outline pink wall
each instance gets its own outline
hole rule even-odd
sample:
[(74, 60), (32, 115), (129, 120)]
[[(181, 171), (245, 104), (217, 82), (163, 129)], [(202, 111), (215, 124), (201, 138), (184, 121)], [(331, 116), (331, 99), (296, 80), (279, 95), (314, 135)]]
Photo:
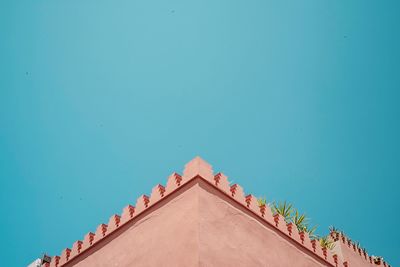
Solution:
[(329, 266), (320, 261), (315, 257), (309, 256), (313, 253), (306, 253), (293, 243), (284, 238), (273, 229), (265, 224), (259, 221), (242, 207), (223, 195), (211, 186), (201, 182), (201, 189), (199, 192), (199, 218), (200, 216), (199, 230), (200, 266), (255, 266), (276, 267), (283, 266), (292, 267), (294, 266), (305, 267)]
[[(376, 267), (377, 265), (371, 262), (369, 256), (362, 253), (362, 251), (358, 251), (355, 246), (351, 245), (348, 245), (347, 240), (342, 240), (340, 237), (340, 240), (335, 242), (335, 245), (334, 250), (341, 258), (346, 260), (348, 262), (348, 266), (354, 267), (353, 266), (359, 267), (363, 266), (368, 267)], [(383, 263), (381, 263), (381, 266), (383, 266)]]
[(92, 267), (129, 266), (197, 266), (198, 262), (198, 208), (197, 186), (193, 186), (184, 191), (177, 192), (176, 196), (165, 201), (155, 209), (149, 210), (139, 218), (125, 225), (126, 230), (119, 231), (118, 236), (110, 236), (105, 244), (99, 243), (100, 246), (78, 257), (79, 261), (73, 260), (63, 266)]
[(234, 201), (200, 179), (188, 183), (185, 190), (179, 192), (152, 210), (148, 210), (146, 214), (126, 225), (126, 229), (114, 236), (110, 236), (107, 242), (99, 243), (97, 247), (69, 262), (65, 266), (99, 267), (104, 266), (247, 266), (269, 266), (273, 267), (286, 266), (312, 267), (329, 266), (309, 252), (277, 233), (276, 229), (265, 224)]
[(107, 225), (101, 224), (97, 229), (95, 234), (88, 233), (82, 241), (75, 242), (71, 248), (64, 249), (60, 256), (54, 256), (49, 267), (79, 266), (92, 267), (113, 266), (232, 266), (311, 267), (334, 266), (349, 267), (376, 266), (369, 263), (364, 255), (347, 246), (346, 242), (339, 241), (333, 255), (331, 251), (322, 249), (318, 242), (311, 241), (307, 234), (299, 233), (295, 227), (287, 226), (281, 216), (272, 215), (269, 208), (259, 207), (254, 196), (245, 194), (239, 185), (230, 185), (225, 175), (221, 173), (214, 175), (210, 165), (198, 157), (187, 164), (183, 176), (173, 173), (168, 179), (166, 186), (157, 185), (153, 189), (149, 198), (144, 195), (139, 197), (135, 207), (129, 206), (125, 207), (121, 215), (112, 215)]

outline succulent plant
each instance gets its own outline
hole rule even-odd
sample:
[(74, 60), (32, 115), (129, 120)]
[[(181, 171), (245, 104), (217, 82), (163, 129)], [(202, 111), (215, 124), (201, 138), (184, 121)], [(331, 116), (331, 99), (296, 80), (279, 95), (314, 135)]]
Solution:
[(271, 208), (273, 213), (278, 214), (279, 214), (284, 217), (284, 218), (286, 222), (290, 222), (292, 218), (293, 209), (292, 208), (292, 204), (288, 203), (285, 201), (286, 202), (281, 202), (277, 204), (275, 202), (273, 203)]
[(333, 240), (325, 236), (326, 237), (321, 237), (319, 240), (320, 244), (322, 248), (326, 248), (332, 250), (335, 246), (335, 244)]
[(266, 198), (265, 197), (261, 197), (257, 199), (258, 205), (258, 206), (262, 206), (266, 205)]
[(305, 214), (300, 214), (298, 210), (296, 210), (293, 217), (292, 218), (293, 223), (296, 225), (299, 231), (305, 231), (307, 229), (308, 223), (308, 219)]

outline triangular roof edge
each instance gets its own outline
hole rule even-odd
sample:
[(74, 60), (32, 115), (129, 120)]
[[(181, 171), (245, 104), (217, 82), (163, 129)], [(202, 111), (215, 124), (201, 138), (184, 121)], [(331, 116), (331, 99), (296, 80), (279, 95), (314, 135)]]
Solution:
[[(100, 224), (97, 228), (95, 233), (90, 232), (84, 237), (83, 241), (78, 240), (73, 244), (72, 249), (67, 248), (63, 250), (60, 256), (53, 256), (51, 262), (43, 265), (47, 267), (59, 267), (64, 266), (93, 249), (116, 233), (127, 229), (126, 225), (138, 217), (144, 214), (157, 204), (164, 201), (190, 182), (196, 179), (202, 179), (222, 193), (248, 210), (253, 214), (277, 231), (286, 239), (304, 248), (308, 253), (317, 257), (329, 266), (349, 266), (345, 259), (337, 255), (333, 255), (329, 249), (322, 248), (317, 240), (310, 240), (308, 233), (298, 232), (297, 228), (290, 224), (286, 224), (282, 216), (278, 214), (272, 214), (269, 207), (258, 205), (257, 198), (250, 194), (246, 196), (241, 186), (237, 184), (230, 185), (228, 181), (227, 176), (222, 173), (218, 173), (214, 175), (211, 165), (199, 157), (196, 157), (186, 164), (182, 175), (174, 172), (169, 176), (165, 187), (159, 184), (152, 188), (151, 196), (142, 195), (138, 198), (135, 206), (127, 205), (123, 210), (121, 216), (117, 215), (112, 215), (108, 224)], [(353, 246), (354, 253), (359, 254), (368, 263), (372, 262), (371, 256), (363, 255)], [(351, 245), (346, 237), (341, 237), (340, 240), (351, 248)], [(384, 261), (384, 266), (388, 266)]]

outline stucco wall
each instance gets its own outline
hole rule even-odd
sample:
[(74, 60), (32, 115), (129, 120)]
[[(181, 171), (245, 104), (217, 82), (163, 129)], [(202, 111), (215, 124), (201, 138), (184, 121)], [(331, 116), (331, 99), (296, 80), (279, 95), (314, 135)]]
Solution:
[(110, 237), (105, 244), (99, 242), (99, 246), (88, 251), (87, 255), (78, 258), (82, 261), (73, 260), (65, 266), (87, 267), (136, 266), (197, 266), (198, 260), (198, 208), (197, 185), (194, 186), (183, 192), (177, 192), (179, 195), (173, 198), (166, 200), (154, 210), (148, 210), (147, 214), (127, 225), (127, 230), (114, 237)]
[(221, 198), (221, 193), (208, 185), (201, 183), (201, 188), (205, 189), (199, 191), (199, 208), (200, 228), (199, 230), (200, 266), (208, 267), (215, 266), (234, 266), (239, 267), (243, 266), (282, 267), (311, 267), (328, 266), (310, 256), (295, 245), (283, 238), (273, 230), (244, 212), (245, 208), (239, 206), (226, 197)]
[[(238, 267), (246, 266), (257, 267), (321, 267), (330, 265), (305, 248), (295, 242), (255, 215), (246, 208), (201, 179), (195, 179), (186, 184), (178, 191), (168, 196), (164, 200), (148, 209), (132, 221), (124, 225), (117, 231), (67, 263), (65, 266), (94, 267), (119, 266), (123, 267), (132, 266), (194, 266), (211, 267), (215, 266)], [(361, 267), (356, 257), (352, 258), (349, 267)]]
[[(351, 247), (341, 241), (336, 241), (335, 244), (334, 250), (339, 256), (340, 257), (348, 262), (348, 266), (351, 267), (374, 267), (378, 266), (374, 264), (369, 262), (368, 257), (367, 259), (361, 255)], [(384, 264), (382, 263), (381, 267)]]

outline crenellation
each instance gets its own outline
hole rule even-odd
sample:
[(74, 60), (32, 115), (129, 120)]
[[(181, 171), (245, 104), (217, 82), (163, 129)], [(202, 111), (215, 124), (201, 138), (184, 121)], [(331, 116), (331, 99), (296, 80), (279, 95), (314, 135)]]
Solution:
[(120, 222), (121, 225), (132, 219), (134, 215), (135, 211), (135, 207), (131, 205), (128, 205), (123, 209)]
[[(292, 229), (291, 230), (291, 235), (292, 239), (294, 239), (297, 243), (302, 244), (303, 244), (303, 240), (301, 240), (300, 235), (300, 234), (296, 225), (293, 225)], [(304, 239), (304, 236), (303, 237)]]
[(305, 232), (301, 232), (299, 233), (300, 237), (301, 241), (302, 239), (303, 246), (310, 250), (311, 251), (313, 251), (312, 240), (309, 235), (309, 233)]
[(175, 172), (168, 177), (168, 178), (166, 186), (166, 192), (164, 193), (168, 194), (172, 192), (180, 186), (182, 181), (182, 176)]
[(120, 226), (121, 216), (120, 216), (116, 214), (115, 214), (111, 216), (109, 220), (108, 225), (107, 232), (110, 233), (112, 232)]
[(352, 242), (351, 240), (347, 238), (347, 245), (350, 249), (351, 248)]
[(62, 252), (60, 256), (59, 266), (60, 265), (62, 265), (69, 261), (71, 250), (72, 249), (67, 248), (65, 248)]
[(212, 183), (214, 183), (214, 178), (212, 166), (201, 158), (197, 156), (198, 157), (196, 157), (186, 164), (183, 172), (183, 176), (184, 182), (185, 182), (197, 176), (199, 176), (208, 181)]
[(160, 184), (157, 184), (154, 188), (153, 186), (152, 192), (150, 196), (150, 203), (153, 204), (157, 202), (162, 198), (164, 197), (165, 189), (165, 187)]
[(262, 217), (264, 218), (267, 211), (267, 205), (265, 204), (261, 204), (263, 205), (259, 205), (259, 211)]
[(237, 201), (241, 203), (243, 203), (243, 201), (245, 198), (243, 189), (240, 185), (236, 184), (233, 184), (230, 188), (231, 196)]
[[(146, 195), (142, 195), (137, 199), (136, 206), (127, 205), (123, 210), (121, 216), (115, 214), (110, 217), (108, 224), (100, 224), (97, 228), (95, 234), (90, 232), (84, 236), (83, 241), (78, 240), (73, 244), (72, 249), (67, 248), (63, 250), (60, 257), (54, 256), (52, 259), (49, 267), (61, 267), (71, 259), (76, 257), (84, 251), (90, 248), (94, 244), (116, 230), (152, 205), (156, 203), (191, 179), (198, 178), (204, 179), (230, 196), (237, 202), (251, 210), (255, 214), (273, 226), (288, 238), (303, 246), (323, 260), (333, 266), (338, 267), (338, 266), (349, 267), (349, 261), (341, 255), (332, 254), (331, 250), (321, 246), (319, 240), (315, 239), (311, 240), (308, 232), (299, 231), (296, 225), (292, 222), (286, 223), (285, 218), (279, 214), (273, 214), (269, 206), (264, 204), (251, 194), (245, 195), (242, 187), (236, 183), (230, 186), (226, 175), (220, 172), (215, 175), (213, 173), (212, 167), (202, 159), (197, 157), (186, 165), (183, 176), (173, 172), (169, 177), (165, 188), (160, 184), (153, 187), (150, 198)], [(342, 233), (335, 232), (331, 232), (329, 236), (332, 240), (337, 241), (338, 245), (342, 244), (349, 249), (360, 256), (369, 263), (373, 264), (373, 259), (362, 249)], [(385, 261), (382, 261), (383, 266), (390, 267)]]
[(311, 240), (312, 248), (312, 249), (315, 254), (317, 247), (317, 241), (314, 239), (315, 240)]
[(215, 185), (216, 186), (223, 191), (228, 194), (230, 194), (230, 187), (228, 179), (228, 177), (222, 173), (218, 172), (214, 177), (214, 181)]
[(325, 257), (326, 257), (325, 259), (330, 263), (333, 265), (335, 265), (335, 260), (333, 256), (332, 251), (330, 249), (326, 249), (325, 248), (326, 252), (324, 252)]
[(274, 214), (273, 216), (275, 224), (276, 229), (277, 228), (283, 233), (289, 236), (288, 230), (286, 226), (286, 222), (283, 216), (279, 214)]
[(324, 259), (327, 260), (328, 256), (328, 249), (325, 247), (321, 247), (322, 253)]
[(59, 265), (60, 257), (58, 256), (53, 256), (50, 263), (50, 267), (59, 267)]
[(93, 243), (95, 243), (102, 239), (106, 234), (108, 225), (104, 224), (101, 224), (97, 227), (93, 241)]
[(288, 233), (289, 233), (289, 236), (292, 237), (293, 227), (294, 224), (291, 222), (290, 222), (286, 224)]
[(81, 249), (82, 251), (85, 250), (91, 246), (92, 246), (94, 240), (95, 234), (91, 232), (89, 232), (89, 233), (85, 235), (82, 243), (82, 247)]
[(81, 252), (82, 248), (82, 246), (83, 242), (79, 240), (75, 242), (74, 243), (72, 247), (71, 252), (71, 253), (70, 257), (72, 258), (79, 254)]
[(333, 254), (332, 257), (334, 262), (334, 266), (337, 267), (338, 265), (338, 258), (337, 254)]
[(135, 207), (136, 207), (135, 212), (136, 210), (136, 214), (138, 214), (142, 212), (144, 210), (149, 206), (149, 201), (150, 203), (149, 197), (146, 195), (141, 195), (137, 200)]
[(326, 260), (327, 258), (327, 249), (321, 246), (319, 241), (315, 239), (313, 239), (312, 241), (311, 239), (312, 248), (315, 254), (319, 256), (321, 258)]
[(261, 214), (257, 199), (254, 195), (248, 194), (245, 198), (246, 207), (253, 211), (255, 213), (260, 216), (262, 216), (262, 214)]

